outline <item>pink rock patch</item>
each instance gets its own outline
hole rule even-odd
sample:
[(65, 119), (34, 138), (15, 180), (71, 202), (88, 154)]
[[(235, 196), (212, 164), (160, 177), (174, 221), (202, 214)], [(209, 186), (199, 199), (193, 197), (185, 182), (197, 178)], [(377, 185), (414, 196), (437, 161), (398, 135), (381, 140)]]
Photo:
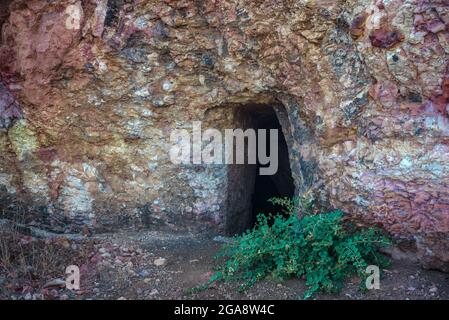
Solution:
[(437, 33), (442, 31), (445, 30), (446, 26), (442, 22), (438, 20), (434, 20), (427, 23), (427, 30), (433, 33)]
[(370, 96), (375, 100), (379, 101), (382, 106), (387, 107), (391, 107), (395, 104), (397, 100), (398, 90), (397, 86), (394, 83), (390, 82), (381, 82), (383, 83), (378, 83), (372, 86), (369, 91)]
[(374, 30), (369, 36), (371, 43), (374, 47), (384, 48), (388, 49), (393, 47), (397, 44), (403, 40), (403, 36), (397, 31), (391, 31), (384, 29), (377, 29), (379, 30)]
[(432, 99), (433, 104), (436, 106), (438, 112), (439, 112), (444, 115), (449, 116), (448, 110), (449, 100), (449, 77), (448, 75), (443, 79), (442, 88), (442, 94), (436, 98)]
[(19, 104), (17, 103), (15, 99), (12, 95), (3, 84), (0, 83), (0, 129), (5, 128), (9, 128), (14, 122), (16, 120), (22, 118)]

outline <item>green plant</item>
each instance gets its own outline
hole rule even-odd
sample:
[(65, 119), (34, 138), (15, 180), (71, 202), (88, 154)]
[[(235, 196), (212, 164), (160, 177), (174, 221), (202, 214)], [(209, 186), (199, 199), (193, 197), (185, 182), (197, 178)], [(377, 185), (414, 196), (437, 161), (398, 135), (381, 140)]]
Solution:
[(389, 245), (389, 240), (373, 228), (357, 229), (353, 226), (343, 222), (343, 213), (339, 210), (323, 214), (311, 214), (306, 211), (301, 214), (292, 214), (304, 200), (297, 200), (288, 201), (284, 199), (270, 199), (271, 202), (283, 205), (290, 214), (285, 217), (279, 214), (272, 217), (260, 214), (256, 226), (252, 229), (237, 237), (229, 244), (225, 245), (217, 257), (223, 257), (227, 260), (222, 264), (210, 281), (241, 281), (240, 289), (245, 290), (253, 285), (258, 281), (269, 276), (274, 278), (283, 279), (290, 277), (305, 278), (306, 284), (309, 288), (304, 295), (305, 299), (310, 297), (319, 290), (327, 292), (338, 292), (349, 275), (356, 273), (362, 279), (366, 277), (365, 270), (368, 265), (373, 264), (383, 268), (389, 263), (385, 256), (379, 253), (378, 249)]
[(291, 198), (287, 197), (276, 197), (268, 199), (267, 201), (275, 205), (277, 205), (283, 208), (283, 213), (289, 215), (296, 214), (300, 217), (307, 214), (312, 214), (315, 209), (314, 203), (315, 199), (310, 189), (300, 197), (295, 197)]

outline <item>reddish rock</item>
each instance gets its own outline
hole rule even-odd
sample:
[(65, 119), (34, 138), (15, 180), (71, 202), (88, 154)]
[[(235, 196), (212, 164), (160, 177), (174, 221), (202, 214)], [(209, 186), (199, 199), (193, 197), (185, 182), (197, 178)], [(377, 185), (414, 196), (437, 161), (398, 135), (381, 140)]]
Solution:
[(14, 122), (22, 117), (21, 113), (21, 109), (18, 103), (14, 97), (4, 85), (0, 81), (0, 129), (6, 129), (12, 126)]
[(446, 75), (443, 79), (441, 88), (442, 94), (432, 99), (432, 101), (438, 111), (439, 112), (449, 118), (448, 106), (449, 104), (449, 75)]
[(352, 37), (356, 39), (364, 34), (365, 24), (366, 20), (368, 15), (365, 13), (360, 15), (359, 15), (353, 19), (349, 30)]
[(446, 29), (446, 27), (444, 23), (443, 23), (439, 20), (434, 20), (429, 22), (428, 21), (426, 28), (427, 26), (427, 30), (433, 33), (437, 33), (442, 31)]
[(392, 82), (384, 82), (382, 83), (378, 83), (374, 85), (370, 88), (369, 92), (372, 98), (378, 101), (385, 107), (390, 107), (394, 106), (397, 102), (398, 93), (398, 89), (396, 84)]
[(378, 0), (376, 4), (379, 9), (381, 10), (385, 9), (385, 6), (383, 0)]
[(393, 47), (399, 43), (403, 40), (403, 36), (398, 32), (400, 31), (393, 31), (386, 29), (379, 29), (371, 32), (369, 37), (372, 45), (375, 47), (383, 48), (388, 49)]

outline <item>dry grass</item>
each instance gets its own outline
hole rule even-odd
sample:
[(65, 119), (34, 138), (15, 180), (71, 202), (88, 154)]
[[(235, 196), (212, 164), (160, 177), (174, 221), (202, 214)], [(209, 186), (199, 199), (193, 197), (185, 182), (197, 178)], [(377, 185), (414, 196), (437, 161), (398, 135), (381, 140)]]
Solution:
[(9, 297), (12, 291), (17, 291), (17, 288), (31, 287), (37, 290), (41, 288), (48, 281), (52, 279), (65, 277), (65, 270), (68, 265), (76, 265), (80, 266), (88, 263), (93, 244), (89, 241), (77, 242), (69, 240), (63, 236), (55, 238), (38, 238), (30, 236), (18, 221), (22, 218), (18, 216), (14, 222), (9, 221), (0, 226), (0, 278), (4, 279), (5, 284), (0, 286), (0, 297)]
[(24, 277), (33, 280), (37, 278), (42, 278), (46, 276), (57, 272), (58, 258), (59, 253), (53, 244), (48, 241), (35, 239), (10, 229), (10, 230), (0, 230), (0, 270), (10, 275), (14, 275), (18, 277)]

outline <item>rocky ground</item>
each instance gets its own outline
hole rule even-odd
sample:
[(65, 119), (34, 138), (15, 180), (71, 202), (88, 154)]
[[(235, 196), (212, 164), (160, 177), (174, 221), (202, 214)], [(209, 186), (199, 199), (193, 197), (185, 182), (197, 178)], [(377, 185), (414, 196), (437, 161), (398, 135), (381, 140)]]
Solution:
[[(33, 300), (38, 299), (204, 299), (300, 299), (306, 288), (303, 281), (294, 279), (283, 282), (268, 280), (261, 282), (245, 293), (238, 292), (236, 284), (215, 284), (204, 290), (194, 289), (208, 281), (218, 262), (213, 258), (226, 239), (205, 234), (180, 233), (151, 231), (142, 232), (127, 232), (90, 237), (75, 235), (56, 237), (47, 234), (45, 240), (16, 232), (14, 234), (3, 232), (1, 239), (0, 282), (0, 298)], [(315, 299), (449, 299), (449, 274), (422, 269), (415, 265), (396, 260), (384, 273), (380, 290), (370, 291), (365, 293), (358, 291), (358, 278), (350, 279), (341, 293), (337, 295), (318, 294)], [(64, 269), (71, 264), (79, 265), (81, 274), (81, 287), (79, 291), (73, 292), (64, 287)]]

